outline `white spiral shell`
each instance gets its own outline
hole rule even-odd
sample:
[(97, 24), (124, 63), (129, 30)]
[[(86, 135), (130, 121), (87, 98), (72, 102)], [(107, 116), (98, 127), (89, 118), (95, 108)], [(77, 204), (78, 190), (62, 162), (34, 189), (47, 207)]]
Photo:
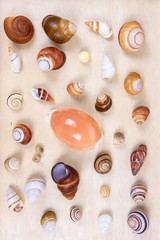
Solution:
[(101, 75), (103, 79), (109, 79), (113, 78), (113, 75), (114, 77), (116, 71), (115, 67), (112, 62), (109, 58), (108, 56), (104, 55), (102, 62), (102, 70)]
[(39, 69), (43, 71), (49, 71), (53, 69), (55, 65), (55, 62), (51, 56), (47, 55), (43, 55), (43, 56), (38, 57), (37, 62)]
[(103, 214), (99, 216), (98, 219), (98, 227), (101, 233), (105, 233), (112, 222), (112, 217), (110, 215), (106, 214)]
[(128, 225), (131, 229), (133, 233), (140, 234), (141, 234), (148, 229), (149, 223), (147, 216), (142, 212), (140, 211), (132, 211), (129, 215), (127, 221)]
[(106, 38), (106, 39), (111, 37), (112, 33), (112, 31), (108, 24), (100, 21), (87, 21), (89, 22), (85, 22), (85, 26), (86, 25), (91, 29), (94, 31), (99, 33), (102, 37)]
[(23, 130), (24, 129), (22, 129), (18, 127), (14, 129), (12, 133), (13, 138), (15, 141), (20, 143), (24, 141), (23, 140), (25, 139), (25, 134)]
[(19, 169), (21, 165), (21, 163), (20, 159), (16, 158), (8, 158), (10, 159), (6, 159), (4, 163), (4, 165), (6, 169), (6, 170), (11, 171), (15, 171)]
[(7, 191), (7, 202), (8, 208), (12, 211), (16, 212), (20, 212), (21, 211), (23, 207), (23, 203), (18, 194), (10, 187), (9, 187)]
[(70, 216), (71, 220), (75, 222), (80, 220), (82, 216), (82, 214), (79, 208), (75, 206), (73, 206), (72, 208), (71, 206), (70, 212)]
[(10, 95), (7, 99), (7, 104), (10, 109), (15, 110), (19, 110), (21, 107), (23, 99), (22, 95), (18, 93), (14, 93)]
[(20, 72), (21, 66), (21, 60), (20, 58), (12, 48), (13, 47), (8, 47), (9, 56), (10, 62), (10, 64), (12, 71), (17, 73)]

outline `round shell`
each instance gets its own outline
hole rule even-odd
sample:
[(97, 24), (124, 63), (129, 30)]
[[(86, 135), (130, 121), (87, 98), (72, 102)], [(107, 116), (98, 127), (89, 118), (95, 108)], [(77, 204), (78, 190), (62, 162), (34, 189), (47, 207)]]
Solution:
[(44, 150), (43, 146), (41, 144), (37, 144), (35, 148), (36, 153), (39, 154), (43, 154)]
[(98, 156), (95, 161), (94, 163), (94, 167), (97, 172), (101, 174), (104, 174), (109, 173), (112, 167), (112, 163), (111, 156), (108, 154), (104, 154), (99, 156)]
[(37, 89), (33, 88), (31, 91), (32, 95), (35, 99), (39, 101), (40, 100), (48, 102), (54, 102), (54, 100), (51, 96), (45, 89), (41, 88), (35, 88)]
[(130, 194), (131, 198), (138, 204), (142, 203), (145, 199), (146, 197), (147, 192), (147, 188), (143, 185), (139, 185), (141, 184), (137, 185), (136, 185), (132, 187)]
[(29, 143), (31, 139), (32, 136), (31, 131), (27, 126), (23, 124), (20, 124), (18, 125), (14, 128), (12, 132), (12, 136), (15, 141), (25, 145)]
[(82, 216), (82, 214), (79, 208), (75, 206), (73, 206), (72, 208), (71, 206), (70, 212), (70, 216), (71, 220), (75, 222), (80, 220)]
[(80, 52), (78, 57), (80, 62), (83, 63), (88, 63), (90, 59), (90, 56), (88, 52), (86, 51), (82, 51)]
[(11, 171), (15, 171), (19, 169), (21, 165), (21, 163), (20, 159), (16, 158), (8, 158), (10, 159), (6, 159), (4, 163), (4, 165), (6, 169), (7, 170), (13, 172)]
[(150, 111), (147, 107), (143, 106), (140, 106), (135, 109), (134, 110), (132, 113), (132, 117), (134, 121), (138, 124), (140, 124), (144, 123), (147, 119), (150, 112)]
[(21, 60), (20, 58), (17, 54), (12, 48), (13, 47), (8, 47), (9, 56), (10, 62), (10, 64), (12, 71), (17, 73), (20, 72), (21, 66), (22, 62), (21, 64)]
[(49, 211), (45, 213), (42, 217), (40, 223), (44, 230), (48, 231), (46, 232), (50, 232), (54, 231), (56, 222), (56, 215), (53, 211)]
[(103, 79), (110, 79), (114, 77), (116, 70), (114, 65), (111, 60), (110, 60), (108, 56), (105, 55), (103, 58), (102, 63), (102, 70), (101, 75)]
[(100, 215), (98, 218), (98, 227), (101, 233), (105, 233), (109, 227), (112, 222), (112, 217), (111, 216), (107, 214), (102, 214), (104, 215)]
[(82, 82), (74, 82), (76, 83), (71, 83), (67, 86), (67, 90), (70, 95), (73, 96), (79, 96), (83, 93), (84, 89), (84, 83)]
[(15, 110), (19, 110), (21, 107), (23, 99), (22, 95), (18, 93), (14, 93), (10, 95), (7, 99), (7, 104), (10, 109)]
[(33, 156), (32, 161), (36, 163), (39, 163), (41, 159), (41, 155), (37, 153), (36, 152)]
[(125, 139), (125, 137), (123, 133), (119, 132), (115, 132), (114, 134), (114, 138), (113, 143), (115, 145), (120, 145), (124, 143)]
[(18, 194), (10, 187), (9, 187), (7, 191), (7, 200), (8, 208), (12, 211), (16, 212), (20, 212), (23, 208), (23, 203)]
[(95, 109), (100, 112), (104, 112), (109, 110), (111, 108), (112, 104), (112, 99), (107, 94), (103, 93), (101, 93), (97, 98), (96, 100)]
[(124, 82), (124, 87), (127, 93), (131, 95), (136, 95), (140, 93), (142, 91), (143, 87), (143, 81), (141, 77), (138, 73), (134, 72), (131, 72), (126, 78)]
[(85, 22), (86, 27), (87, 26), (94, 31), (99, 33), (102, 37), (106, 38), (106, 39), (111, 37), (112, 33), (112, 31), (108, 24), (100, 21), (89, 21)]
[(108, 187), (106, 186), (102, 186), (100, 189), (100, 196), (103, 198), (108, 198), (110, 194), (110, 191)]
[(123, 50), (124, 50), (129, 53), (133, 53), (141, 49), (144, 43), (144, 32), (141, 26), (138, 22), (134, 21), (132, 21), (124, 24), (121, 28), (119, 32), (119, 43)]
[(133, 233), (140, 234), (141, 234), (147, 230), (149, 225), (149, 222), (147, 217), (143, 212), (139, 211), (134, 211), (130, 213), (127, 220), (128, 225), (131, 229)]

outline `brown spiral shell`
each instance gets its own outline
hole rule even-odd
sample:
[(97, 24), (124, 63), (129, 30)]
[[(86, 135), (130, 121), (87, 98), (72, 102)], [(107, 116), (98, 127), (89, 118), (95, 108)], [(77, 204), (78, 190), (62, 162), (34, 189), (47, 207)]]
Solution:
[(67, 89), (68, 93), (72, 96), (76, 96), (76, 97), (81, 95), (83, 93), (84, 89), (84, 83), (82, 82), (74, 82), (76, 83), (72, 83), (68, 84)]
[(70, 216), (71, 220), (75, 222), (80, 220), (82, 216), (82, 214), (79, 208), (80, 207), (74, 206), (72, 208), (71, 206), (70, 212)]
[(131, 198), (138, 204), (142, 203), (145, 199), (146, 198), (147, 190), (147, 189), (144, 185), (138, 184), (134, 186), (133, 186), (130, 193)]
[(110, 171), (112, 167), (112, 163), (111, 156), (108, 154), (103, 154), (99, 156), (98, 156), (95, 161), (94, 163), (94, 167), (97, 172), (101, 174), (105, 174), (109, 172), (110, 172)]
[(9, 39), (16, 43), (22, 44), (26, 43), (31, 40), (31, 39), (33, 36), (34, 30), (33, 26), (31, 22), (27, 17), (23, 16), (19, 16), (15, 17), (9, 17), (5, 18), (4, 23), (4, 28), (5, 32)]
[(127, 221), (128, 225), (131, 229), (133, 233), (140, 234), (141, 234), (147, 230), (149, 225), (149, 222), (147, 217), (143, 212), (139, 211), (132, 211), (129, 215)]
[(41, 88), (35, 88), (37, 89), (33, 88), (31, 92), (33, 97), (37, 100), (39, 101), (40, 100), (48, 102), (54, 102), (54, 100), (51, 96), (45, 89)]
[(107, 94), (103, 93), (101, 93), (97, 98), (96, 100), (95, 109), (100, 112), (104, 112), (109, 110), (111, 108), (112, 104), (112, 99)]
[(100, 189), (100, 196), (103, 198), (108, 198), (110, 194), (110, 191), (108, 187), (104, 185), (104, 187), (103, 185)]
[(24, 145), (28, 144), (30, 141), (32, 136), (31, 131), (27, 126), (23, 124), (18, 124), (20, 125), (16, 125), (14, 128), (12, 132), (12, 136), (15, 141), (20, 143)]
[(124, 82), (124, 87), (127, 93), (131, 95), (136, 95), (138, 94), (142, 91), (143, 87), (143, 81), (140, 75), (141, 74), (139, 74), (135, 72), (130, 72), (132, 73), (129, 73)]
[(141, 106), (137, 107), (137, 108), (133, 110), (132, 115), (133, 120), (138, 124), (140, 124), (144, 123), (147, 119), (150, 112), (150, 110), (146, 107), (144, 106)]

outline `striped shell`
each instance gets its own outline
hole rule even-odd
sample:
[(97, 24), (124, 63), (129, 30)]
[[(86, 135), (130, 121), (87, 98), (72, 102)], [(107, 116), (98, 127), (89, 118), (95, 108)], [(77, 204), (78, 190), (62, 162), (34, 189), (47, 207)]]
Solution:
[(131, 198), (138, 204), (142, 203), (145, 199), (146, 197), (147, 192), (147, 188), (143, 185), (138, 184), (138, 185), (133, 186), (130, 193)]
[(132, 211), (129, 215), (127, 221), (128, 225), (131, 229), (133, 233), (140, 234), (141, 234), (147, 230), (149, 225), (149, 222), (147, 217), (143, 212), (139, 211)]
[(150, 112), (150, 111), (147, 107), (143, 106), (140, 106), (135, 109), (134, 110), (132, 113), (132, 117), (134, 121), (138, 124), (140, 124), (144, 123), (147, 119)]
[(85, 22), (86, 27), (87, 26), (94, 31), (99, 33), (102, 37), (106, 38), (106, 39), (111, 37), (112, 33), (112, 31), (108, 24), (100, 21), (89, 21)]
[(34, 202), (39, 198), (41, 194), (44, 190), (46, 186), (46, 183), (44, 179), (42, 178), (31, 178), (33, 179), (29, 179), (26, 184), (24, 190), (24, 192), (26, 196), (30, 202)]
[(115, 132), (114, 135), (113, 144), (118, 146), (119, 145), (123, 144), (125, 140), (125, 137), (123, 133), (119, 132)]
[(103, 59), (102, 60), (102, 70), (101, 75), (103, 79), (110, 79), (114, 77), (116, 70), (115, 66), (114, 65), (111, 60), (110, 60), (108, 56), (104, 55)]
[(12, 211), (16, 212), (20, 212), (23, 208), (23, 203), (22, 201), (16, 192), (10, 187), (9, 187), (7, 191), (7, 200), (8, 208)]
[(10, 95), (7, 99), (7, 104), (10, 109), (15, 110), (19, 110), (21, 107), (23, 99), (22, 95), (18, 93), (14, 93)]
[(36, 163), (39, 163), (41, 159), (41, 155), (37, 153), (35, 153), (32, 158), (32, 161)]
[(73, 96), (79, 96), (83, 93), (84, 89), (84, 83), (82, 82), (74, 82), (76, 83), (71, 83), (67, 86), (67, 90), (70, 95)]
[(97, 172), (101, 174), (105, 174), (109, 172), (110, 172), (110, 171), (112, 167), (112, 163), (111, 156), (108, 154), (104, 154), (99, 156), (98, 156), (95, 161), (94, 163), (94, 167)]
[(20, 58), (12, 48), (13, 47), (8, 47), (9, 57), (10, 61), (10, 65), (13, 72), (17, 73), (20, 72), (21, 68), (21, 63), (22, 65), (21, 60)]
[(34, 89), (34, 87), (31, 91), (32, 95), (35, 99), (39, 101), (40, 100), (48, 102), (54, 102), (53, 98), (50, 96), (50, 95), (45, 89), (41, 88), (38, 88)]
[(112, 222), (113, 221), (111, 216), (107, 214), (102, 214), (104, 215), (100, 215), (98, 218), (98, 227), (101, 233), (105, 233), (111, 224)]
[(126, 78), (124, 82), (124, 87), (127, 93), (131, 95), (136, 95), (140, 93), (142, 91), (143, 87), (143, 81), (141, 77), (138, 73), (134, 72), (131, 72)]
[(75, 222), (80, 220), (82, 216), (82, 214), (79, 208), (75, 206), (73, 206), (72, 208), (71, 206), (70, 212), (70, 216), (71, 220)]
[(124, 50), (129, 53), (132, 53), (137, 51), (141, 49), (143, 45), (144, 41), (144, 34), (143, 30), (141, 26), (138, 22), (134, 21), (132, 21), (124, 24), (121, 28), (119, 32), (119, 43), (123, 50)]
[(109, 110), (111, 108), (112, 104), (112, 99), (107, 94), (103, 93), (101, 93), (97, 98), (96, 100), (95, 109), (100, 112), (104, 112)]
[(25, 145), (29, 143), (31, 139), (32, 136), (31, 131), (27, 126), (23, 124), (20, 124), (18, 125), (14, 128), (12, 132), (12, 136), (15, 141)]
[(54, 231), (56, 222), (56, 215), (53, 211), (49, 211), (45, 213), (42, 217), (40, 223), (44, 230), (48, 231), (46, 232), (50, 232)]
[(81, 64), (82, 63), (88, 63), (90, 59), (90, 53), (89, 55), (88, 51), (81, 51), (79, 54), (78, 58)]
[(106, 186), (102, 186), (100, 189), (100, 196), (103, 198), (108, 198), (110, 194), (110, 191), (108, 187)]
[(20, 159), (16, 158), (9, 158), (5, 160), (4, 165), (6, 169), (7, 170), (12, 172), (18, 170), (20, 168), (21, 164), (21, 163)]
[(35, 148), (36, 153), (39, 154), (43, 154), (44, 150), (43, 145), (39, 144), (37, 144)]

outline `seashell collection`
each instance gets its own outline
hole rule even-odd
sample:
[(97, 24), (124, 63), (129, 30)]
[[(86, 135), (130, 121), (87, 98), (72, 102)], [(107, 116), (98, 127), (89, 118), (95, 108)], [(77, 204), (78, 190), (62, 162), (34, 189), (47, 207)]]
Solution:
[(98, 173), (102, 174), (106, 174), (110, 172), (112, 167), (112, 163), (111, 156), (108, 154), (104, 154), (99, 156), (98, 156), (95, 161), (94, 164), (94, 168)]

